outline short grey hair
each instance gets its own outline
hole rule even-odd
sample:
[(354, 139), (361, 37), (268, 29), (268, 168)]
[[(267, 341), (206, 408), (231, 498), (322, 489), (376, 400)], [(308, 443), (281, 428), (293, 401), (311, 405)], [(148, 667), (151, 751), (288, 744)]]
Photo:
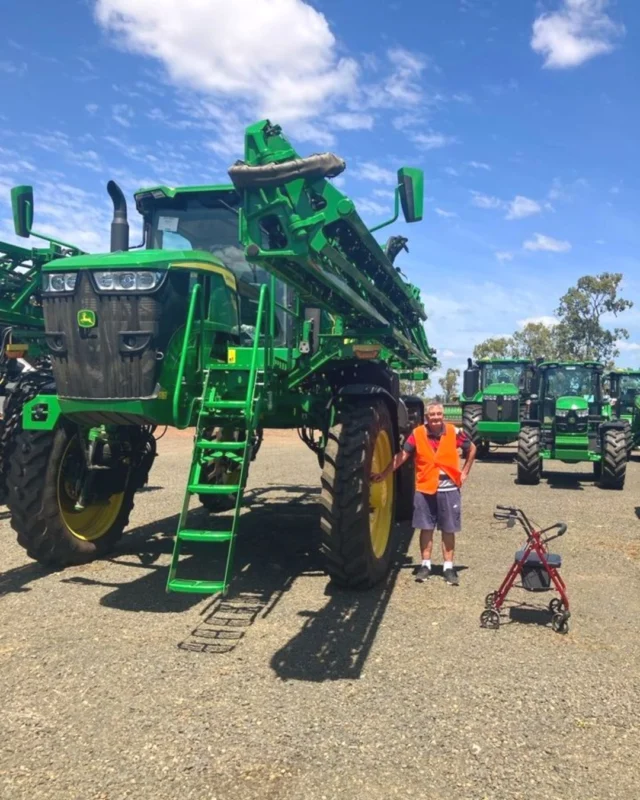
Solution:
[(444, 412), (444, 407), (442, 403), (436, 402), (431, 402), (427, 404), (426, 409), (427, 414), (429, 410), (433, 408), (439, 408), (443, 410)]

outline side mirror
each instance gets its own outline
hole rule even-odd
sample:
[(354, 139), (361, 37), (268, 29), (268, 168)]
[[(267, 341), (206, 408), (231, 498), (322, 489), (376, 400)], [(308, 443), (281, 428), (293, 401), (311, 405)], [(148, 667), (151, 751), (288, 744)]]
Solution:
[(15, 233), (20, 237), (27, 238), (30, 236), (33, 220), (34, 203), (33, 198), (33, 186), (25, 185), (13, 187), (11, 193), (12, 210)]
[(423, 171), (417, 168), (403, 167), (398, 170), (398, 188), (403, 214), (407, 223), (415, 222), (421, 220), (423, 216), (424, 196), (424, 175)]

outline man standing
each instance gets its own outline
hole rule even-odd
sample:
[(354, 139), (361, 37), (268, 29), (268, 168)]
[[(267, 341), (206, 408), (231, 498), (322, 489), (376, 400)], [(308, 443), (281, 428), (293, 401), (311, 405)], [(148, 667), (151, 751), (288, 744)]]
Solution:
[[(391, 470), (396, 471), (411, 457), (415, 456), (415, 469), (416, 489), (414, 497), (413, 528), (420, 528), (420, 545), (422, 562), (416, 576), (417, 582), (422, 582), (430, 576), (434, 529), (438, 527), (442, 534), (443, 571), (444, 579), (451, 585), (459, 585), (454, 565), (455, 534), (461, 530), (461, 496), (460, 489), (468, 476), (476, 454), (476, 447), (467, 437), (463, 431), (444, 421), (443, 405), (434, 403), (426, 408), (426, 424), (418, 426), (407, 439), (403, 448), (382, 473), (372, 476), (372, 480), (376, 482), (384, 479)], [(458, 449), (462, 451), (465, 461), (461, 470)]]

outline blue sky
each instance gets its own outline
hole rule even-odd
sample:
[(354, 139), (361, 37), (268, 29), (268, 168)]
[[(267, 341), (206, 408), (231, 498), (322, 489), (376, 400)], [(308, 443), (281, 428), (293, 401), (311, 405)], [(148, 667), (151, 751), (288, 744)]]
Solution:
[(226, 170), (242, 153), (243, 125), (265, 117), (281, 124), (301, 154), (331, 150), (347, 160), (347, 169), (339, 181), (371, 226), (390, 214), (395, 171), (405, 163), (425, 170), (427, 203), (423, 222), (382, 229), (379, 240), (396, 231), (408, 235), (410, 252), (396, 262), (421, 289), (429, 317), (426, 331), (444, 366), (462, 367), (475, 344), (490, 335), (510, 334), (529, 318), (551, 318), (559, 295), (580, 276), (608, 270), (624, 272), (624, 294), (638, 305), (622, 317), (631, 334), (618, 363), (635, 366), (640, 360), (640, 275), (639, 176), (640, 106), (638, 102), (640, 5), (634, 0), (341, 0), (49, 0), (27, 16), (16, 2), (1, 12), (4, 43), (0, 57), (0, 238), (10, 239), (8, 188), (17, 182), (34, 184), (37, 228), (92, 250), (106, 249), (110, 215), (105, 186), (109, 177), (118, 180), (129, 196), (139, 185), (227, 182)]

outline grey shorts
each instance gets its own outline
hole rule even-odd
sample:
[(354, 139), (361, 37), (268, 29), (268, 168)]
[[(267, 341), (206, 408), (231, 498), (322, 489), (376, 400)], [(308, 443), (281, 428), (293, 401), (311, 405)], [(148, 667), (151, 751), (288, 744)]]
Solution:
[(460, 490), (456, 489), (447, 491), (441, 491), (431, 495), (424, 494), (416, 491), (414, 495), (414, 510), (412, 523), (413, 527), (425, 530), (433, 530), (437, 527), (441, 531), (448, 533), (458, 533), (461, 529), (461, 497)]

